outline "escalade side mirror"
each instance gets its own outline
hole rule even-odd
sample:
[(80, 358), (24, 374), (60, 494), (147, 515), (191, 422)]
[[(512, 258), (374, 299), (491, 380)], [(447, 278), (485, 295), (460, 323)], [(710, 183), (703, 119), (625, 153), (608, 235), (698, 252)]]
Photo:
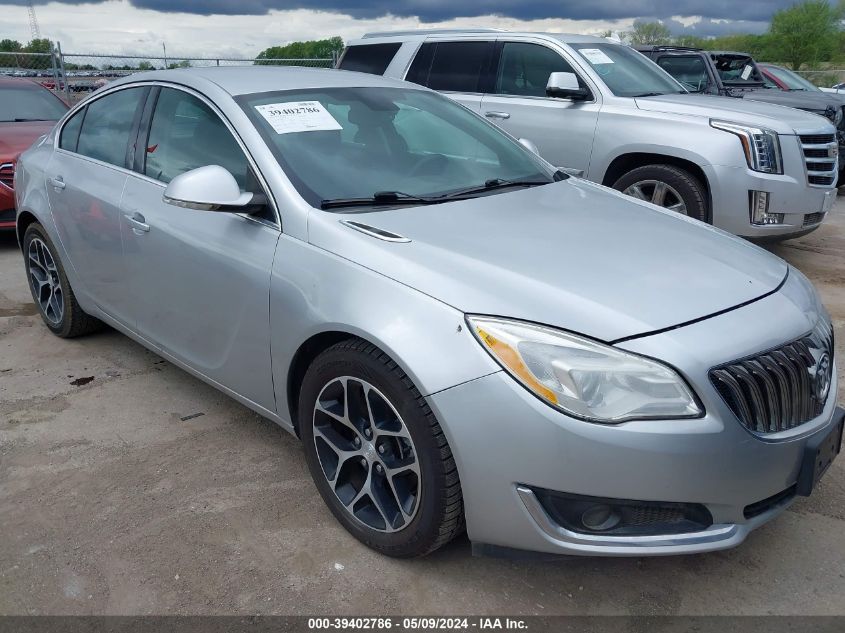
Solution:
[(577, 77), (574, 73), (568, 72), (554, 72), (550, 74), (546, 89), (546, 95), (550, 97), (570, 99), (574, 101), (580, 101), (592, 99), (592, 95), (588, 88), (581, 86)]
[(251, 207), (261, 203), (263, 196), (250, 193), (243, 193), (233, 175), (223, 167), (216, 165), (208, 165), (178, 175), (167, 185), (163, 197), (164, 202), (176, 206), (197, 210), (235, 212), (249, 212)]

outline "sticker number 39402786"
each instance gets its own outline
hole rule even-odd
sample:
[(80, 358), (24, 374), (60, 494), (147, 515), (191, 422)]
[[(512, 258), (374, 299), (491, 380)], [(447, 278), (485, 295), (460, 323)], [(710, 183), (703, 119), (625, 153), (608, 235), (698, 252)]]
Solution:
[(341, 130), (341, 126), (319, 101), (303, 101), (278, 103), (255, 106), (256, 111), (267, 121), (277, 134), (281, 134), (312, 131)]

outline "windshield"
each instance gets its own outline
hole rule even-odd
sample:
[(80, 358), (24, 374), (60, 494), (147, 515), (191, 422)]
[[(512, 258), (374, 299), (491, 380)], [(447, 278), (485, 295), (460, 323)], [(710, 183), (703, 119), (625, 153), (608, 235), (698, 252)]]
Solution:
[[(499, 188), (503, 181), (522, 181), (545, 184), (553, 181), (553, 173), (540, 159), (490, 124), (449, 99), (435, 93), (416, 89), (360, 87), (262, 93), (241, 96), (237, 99), (302, 197), (314, 207), (325, 207), (328, 201), (379, 197), (430, 198), (473, 188), (483, 188), (494, 181)], [(400, 195), (385, 196), (385, 191)]]
[(711, 54), (716, 69), (724, 84), (741, 85), (758, 85), (763, 84), (763, 79), (761, 74), (756, 67), (752, 58), (746, 55), (728, 54)]
[(35, 120), (55, 121), (61, 118), (68, 109), (66, 105), (50, 93), (41, 88), (21, 87), (4, 87), (0, 88), (0, 122), (9, 122)]
[(819, 91), (819, 88), (806, 79), (789, 70), (779, 67), (767, 66), (766, 70), (787, 86), (791, 90)]
[(640, 53), (624, 45), (599, 43), (585, 43), (570, 45), (598, 74), (614, 95), (625, 97), (633, 97), (683, 93), (687, 91), (669, 75)]

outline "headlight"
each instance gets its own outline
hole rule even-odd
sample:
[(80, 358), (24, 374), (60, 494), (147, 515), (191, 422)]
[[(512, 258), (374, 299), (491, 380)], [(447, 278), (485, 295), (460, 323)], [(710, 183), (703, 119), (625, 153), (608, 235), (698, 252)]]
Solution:
[(734, 134), (739, 137), (749, 167), (753, 170), (760, 172), (782, 174), (781, 154), (778, 134), (771, 130), (740, 125), (726, 122), (711, 120), (712, 127)]
[(501, 318), (468, 316), (468, 321), (474, 334), (491, 355), (519, 382), (542, 400), (572, 416), (594, 422), (615, 423), (637, 419), (698, 418), (703, 412), (685, 381), (672, 369), (656, 361), (630, 353), (578, 336), (550, 328)]
[(843, 108), (836, 108), (835, 113), (833, 119), (834, 126), (838, 128), (842, 122), (843, 118)]

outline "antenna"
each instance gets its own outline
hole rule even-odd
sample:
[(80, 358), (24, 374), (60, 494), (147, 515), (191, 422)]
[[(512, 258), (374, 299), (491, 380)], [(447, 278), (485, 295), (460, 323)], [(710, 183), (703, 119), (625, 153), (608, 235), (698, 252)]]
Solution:
[(33, 0), (29, 0), (28, 5), (28, 14), (32, 40), (33, 39), (40, 39), (41, 37), (40, 30), (37, 19), (34, 5)]

